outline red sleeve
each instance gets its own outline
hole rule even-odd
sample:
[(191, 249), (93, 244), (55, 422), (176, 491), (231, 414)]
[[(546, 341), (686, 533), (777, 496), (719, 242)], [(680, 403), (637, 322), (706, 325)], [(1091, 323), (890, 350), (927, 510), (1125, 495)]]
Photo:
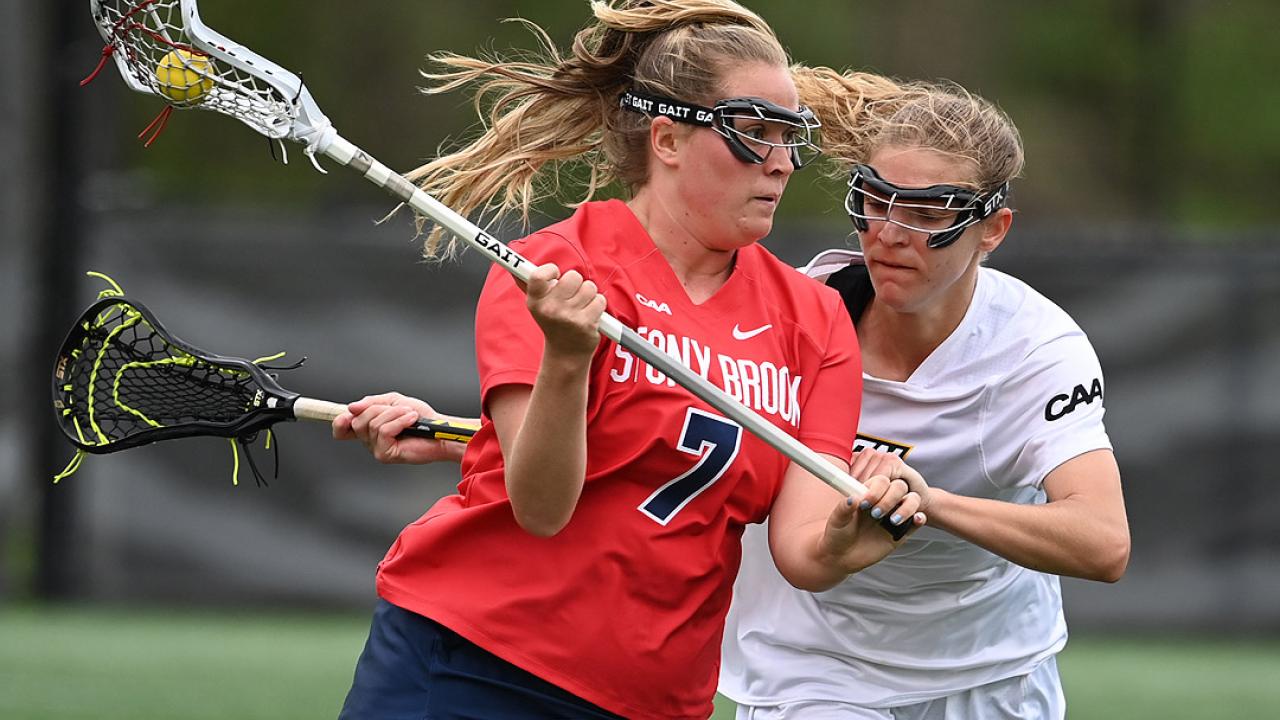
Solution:
[[(491, 389), (508, 384), (534, 385), (543, 350), (543, 335), (527, 309), (525, 295), (508, 271), (495, 264), (490, 270), (477, 305), (475, 332), (476, 354), (482, 406), (487, 414), (487, 401)], [(590, 269), (580, 250), (561, 235), (542, 232), (514, 242), (509, 245), (536, 265), (555, 263), (562, 273), (573, 268), (590, 279)]]
[(833, 315), (824, 355), (807, 401), (802, 410), (798, 439), (813, 450), (835, 456), (847, 461), (851, 460), (860, 414), (862, 383), (862, 371), (859, 347), (853, 323), (843, 303), (838, 303), (836, 311)]

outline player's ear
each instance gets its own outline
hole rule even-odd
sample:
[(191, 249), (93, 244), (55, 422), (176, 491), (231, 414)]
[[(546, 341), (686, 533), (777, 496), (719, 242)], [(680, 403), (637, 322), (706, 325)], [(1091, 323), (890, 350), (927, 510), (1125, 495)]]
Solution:
[(683, 144), (684, 136), (688, 133), (682, 133), (680, 127), (668, 117), (659, 116), (652, 119), (650, 126), (650, 148), (657, 160), (667, 166), (674, 167), (679, 164), (679, 154)]
[(982, 229), (982, 237), (978, 248), (984, 253), (993, 252), (1001, 244), (1011, 228), (1014, 213), (1008, 208), (1001, 208), (979, 224)]

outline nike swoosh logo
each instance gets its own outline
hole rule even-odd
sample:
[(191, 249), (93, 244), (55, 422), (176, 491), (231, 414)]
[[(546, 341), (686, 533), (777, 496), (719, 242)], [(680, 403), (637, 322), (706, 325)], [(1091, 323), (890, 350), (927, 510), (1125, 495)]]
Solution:
[(749, 331), (742, 331), (736, 323), (732, 331), (733, 337), (738, 340), (747, 340), (756, 336), (772, 328), (771, 323)]

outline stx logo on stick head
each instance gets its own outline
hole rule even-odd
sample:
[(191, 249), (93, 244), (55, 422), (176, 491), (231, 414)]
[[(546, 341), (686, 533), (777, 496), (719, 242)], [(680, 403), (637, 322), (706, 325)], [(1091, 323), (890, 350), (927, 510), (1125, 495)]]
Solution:
[(1064, 393), (1052, 397), (1046, 405), (1044, 416), (1047, 421), (1055, 421), (1074, 411), (1081, 404), (1090, 404), (1095, 400), (1102, 400), (1103, 392), (1100, 379), (1095, 378), (1087, 390), (1083, 384), (1076, 385), (1070, 395)]

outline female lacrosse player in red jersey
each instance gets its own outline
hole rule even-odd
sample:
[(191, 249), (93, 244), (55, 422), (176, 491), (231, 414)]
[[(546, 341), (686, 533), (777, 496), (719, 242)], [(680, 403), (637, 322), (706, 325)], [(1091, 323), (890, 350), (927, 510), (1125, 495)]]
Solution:
[(1054, 659), (1067, 640), (1058, 575), (1115, 582), (1127, 567), (1129, 540), (1120, 477), (1103, 424), (1102, 374), (1085, 334), (1059, 307), (1018, 280), (981, 264), (1004, 241), (1013, 218), (1006, 204), (1010, 181), (1022, 171), (1023, 153), (1017, 130), (999, 109), (953, 85), (923, 85), (891, 114), (868, 146), (860, 136), (845, 139), (844, 123), (863, 134), (866, 123), (845, 113), (849, 84), (830, 70), (796, 74), (801, 97), (822, 119), (827, 154), (844, 160), (849, 186), (846, 206), (857, 230), (862, 252), (828, 251), (806, 269), (840, 291), (856, 323), (863, 359), (864, 400), (855, 473), (879, 472), (905, 458), (933, 487), (913, 482), (931, 522), (884, 561), (820, 594), (797, 591), (777, 574), (765, 554), (766, 539), (751, 527), (744, 538), (744, 559), (726, 629), (721, 691), (738, 702), (740, 720), (1061, 719), (1066, 708)]
[[(811, 155), (815, 121), (799, 102), (780, 43), (762, 19), (729, 0), (650, 0), (592, 6), (596, 20), (577, 37), (571, 55), (547, 64), (490, 62), (446, 55), (445, 90), (476, 81), (497, 100), (483, 136), (467, 147), (419, 168), (415, 177), (442, 202), (462, 212), (528, 207), (540, 168), (576, 158), (588, 164), (592, 189), (615, 179), (630, 192), (628, 201), (583, 202), (571, 218), (512, 244), (539, 267), (523, 290), (501, 268), (491, 271), (478, 303), (476, 340), (483, 413), (481, 428), (466, 450), (458, 493), (443, 499), (403, 531), (378, 567), (379, 606), (342, 715), (351, 718), (706, 718), (712, 712), (723, 625), (745, 525), (771, 517), (771, 556), (790, 583), (820, 591), (887, 555), (895, 544), (864, 512), (616, 343), (600, 341), (595, 328), (605, 306), (626, 325), (840, 467), (848, 467), (856, 426), (861, 368), (852, 324), (837, 293), (795, 272), (760, 247), (791, 174)], [(337, 437), (361, 437), (381, 459), (430, 460), (445, 452), (427, 441), (390, 441), (417, 415), (382, 398), (356, 405), (334, 424)], [(898, 513), (906, 524), (924, 522), (903, 481), (866, 477), (876, 509)], [(867, 93), (897, 92), (890, 82), (867, 82)], [(447, 254), (432, 236), (427, 250)]]

